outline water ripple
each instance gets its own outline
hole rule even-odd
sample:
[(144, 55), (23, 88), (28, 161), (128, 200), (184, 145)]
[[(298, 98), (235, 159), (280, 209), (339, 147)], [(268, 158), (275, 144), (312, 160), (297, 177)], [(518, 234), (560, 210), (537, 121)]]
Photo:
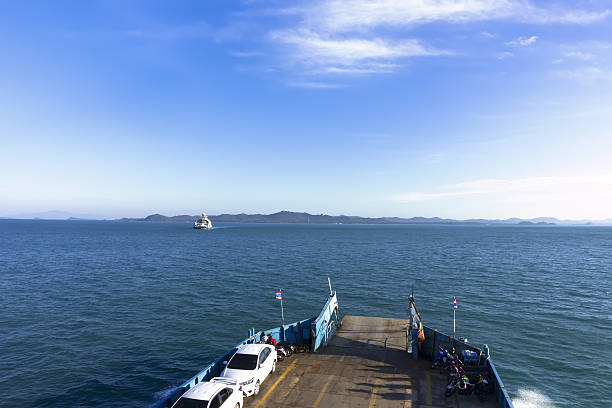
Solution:
[[(403, 226), (226, 225), (210, 232), (194, 231), (185, 223), (151, 223), (20, 221), (0, 220), (0, 342), (5, 370), (0, 370), (0, 399), (6, 406), (69, 407), (105, 407), (146, 406), (185, 380), (246, 335), (248, 329), (278, 326), (280, 318), (273, 292), (282, 286), (288, 322), (315, 315), (326, 298), (327, 275), (338, 290), (342, 313), (406, 317), (408, 293), (414, 285), (419, 306), (427, 324), (447, 333), (452, 330), (451, 297), (456, 296), (459, 303), (457, 318), (458, 334), (469, 338), (473, 344), (489, 343), (499, 371), (517, 407), (610, 406), (604, 397), (612, 394), (612, 313), (612, 228), (574, 228)], [(25, 398), (22, 390), (35, 385), (37, 399)]]

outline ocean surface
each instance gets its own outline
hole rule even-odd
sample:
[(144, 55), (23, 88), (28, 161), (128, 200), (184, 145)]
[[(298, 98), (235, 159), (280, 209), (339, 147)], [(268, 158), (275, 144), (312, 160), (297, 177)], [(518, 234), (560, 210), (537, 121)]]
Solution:
[(601, 227), (273, 225), (241, 224), (217, 225), (213, 231), (192, 230), (190, 223), (0, 220), (0, 407), (148, 407), (169, 389), (182, 383), (243, 338), (251, 327), (262, 329), (279, 326), (280, 312), (273, 295), (279, 287), (283, 289), (286, 322), (315, 316), (326, 301), (328, 275), (338, 293), (341, 313), (406, 318), (411, 287), (426, 325), (447, 333), (452, 332), (452, 297), (457, 296), (457, 333), (476, 345), (489, 344), (494, 361), (516, 407), (612, 407), (612, 228)]

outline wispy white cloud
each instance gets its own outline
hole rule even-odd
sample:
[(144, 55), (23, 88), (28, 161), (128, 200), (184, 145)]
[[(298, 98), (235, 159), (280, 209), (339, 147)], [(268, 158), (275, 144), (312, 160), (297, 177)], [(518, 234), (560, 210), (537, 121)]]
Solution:
[(480, 196), (498, 194), (527, 194), (531, 193), (555, 195), (572, 194), (578, 191), (582, 192), (596, 189), (607, 192), (612, 189), (612, 173), (592, 176), (557, 176), (511, 179), (482, 179), (458, 183), (453, 185), (443, 186), (433, 192), (411, 192), (394, 196), (393, 200), (407, 203), (441, 199), (452, 197)]
[(242, 58), (252, 58), (264, 56), (266, 55), (262, 52), (258, 51), (230, 51), (229, 54), (235, 57)]
[(507, 51), (503, 52), (502, 52), (498, 54), (497, 55), (497, 59), (501, 60), (514, 57), (514, 53)]
[(569, 69), (558, 70), (552, 71), (558, 76), (566, 79), (582, 81), (612, 80), (612, 70), (607, 68), (603, 68), (598, 66), (582, 66), (578, 67)]
[[(533, 4), (528, 0), (315, 0), (277, 10), (276, 14), (284, 17), (293, 16), (298, 20), (292, 28), (279, 29), (269, 32), (267, 38), (273, 43), (279, 45), (286, 69), (298, 75), (356, 75), (377, 74), (394, 72), (406, 64), (406, 60), (415, 57), (453, 55), (451, 51), (429, 45), (422, 39), (406, 34), (416, 26), (435, 22), (462, 23), (477, 21), (507, 20), (539, 24), (558, 23), (587, 24), (604, 19), (611, 13), (607, 10), (544, 9)], [(536, 43), (538, 36), (516, 38), (507, 45), (526, 46)], [(396, 31), (391, 35), (383, 29), (388, 27), (404, 30), (403, 34)], [(495, 38), (494, 34), (483, 30), (480, 35), (489, 38)], [(511, 57), (511, 52), (497, 55), (501, 59)]]
[(436, 21), (459, 22), (483, 21), (503, 19), (540, 24), (559, 23), (587, 24), (604, 19), (610, 14), (610, 10), (598, 10), (594, 11), (556, 8), (552, 9), (540, 8), (525, 0), (415, 0), (411, 1), (397, 0), (322, 0), (309, 7), (290, 9), (294, 13), (304, 14), (306, 25), (319, 27), (329, 32), (343, 32), (382, 26), (402, 26), (431, 23)]
[(336, 89), (345, 87), (345, 85), (341, 84), (325, 82), (309, 81), (291, 81), (286, 84), (291, 87), (311, 89)]
[(399, 66), (398, 64), (388, 63), (368, 63), (366, 64), (360, 64), (360, 67), (350, 67), (346, 66), (342, 67), (336, 66), (328, 66), (310, 71), (310, 73), (315, 74), (321, 73), (322, 74), (339, 74), (337, 75), (347, 74), (362, 75), (380, 73), (390, 73), (396, 70)]
[(339, 32), (376, 27), (384, 25), (391, 26), (402, 26), (428, 23), (436, 21), (450, 21), (461, 22), (487, 19), (493, 16), (497, 17), (509, 14), (510, 2), (503, 0), (469, 0), (457, 1), (453, 0), (427, 1), (376, 0), (372, 1), (364, 0), (329, 0), (321, 2), (315, 7), (306, 12), (307, 23), (319, 26), (328, 31)]
[(603, 63), (604, 64), (609, 63), (612, 59), (612, 43), (608, 42), (594, 41), (585, 41), (573, 44), (562, 44), (560, 47), (560, 57), (553, 61), (553, 63), (557, 64), (565, 62), (583, 62), (593, 64)]
[(612, 11), (608, 9), (595, 11), (552, 9), (553, 10), (538, 8), (528, 3), (524, 3), (522, 9), (517, 12), (516, 20), (522, 22), (540, 24), (573, 24), (586, 25), (604, 20), (612, 14)]
[(321, 34), (307, 29), (274, 31), (269, 34), (270, 39), (288, 46), (293, 51), (286, 56), (292, 64), (299, 64), (304, 73), (319, 74), (355, 74), (382, 73), (391, 72), (399, 66), (392, 62), (403, 58), (444, 55), (448, 52), (425, 46), (415, 39), (408, 39), (393, 41), (380, 38), (339, 38)]
[(506, 41), (506, 45), (515, 47), (518, 46), (528, 46), (535, 43), (538, 40), (539, 36), (535, 36), (525, 37), (520, 36), (515, 39), (507, 42)]
[(576, 59), (584, 61), (589, 61), (593, 60), (595, 56), (592, 53), (576, 50), (574, 51), (567, 51), (562, 55), (566, 58), (571, 59)]

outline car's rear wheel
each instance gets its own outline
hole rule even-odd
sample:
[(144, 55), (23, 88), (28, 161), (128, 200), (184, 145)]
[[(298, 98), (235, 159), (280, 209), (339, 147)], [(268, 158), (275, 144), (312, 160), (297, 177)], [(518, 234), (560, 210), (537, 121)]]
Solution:
[(254, 387), (254, 395), (258, 395), (260, 390), (260, 382), (261, 381), (257, 380)]

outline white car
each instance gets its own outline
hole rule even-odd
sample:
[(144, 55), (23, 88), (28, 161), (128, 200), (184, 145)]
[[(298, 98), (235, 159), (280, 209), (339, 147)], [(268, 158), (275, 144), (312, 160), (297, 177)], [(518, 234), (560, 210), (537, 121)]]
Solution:
[(275, 371), (276, 366), (277, 354), (275, 347), (268, 344), (247, 344), (240, 347), (229, 361), (226, 366), (221, 375), (223, 377), (235, 379), (242, 388), (245, 396), (257, 395), (263, 382), (270, 373)]
[(172, 408), (243, 408), (243, 393), (241, 388), (237, 381), (229, 378), (216, 377), (207, 382), (202, 382), (185, 392), (172, 406)]

